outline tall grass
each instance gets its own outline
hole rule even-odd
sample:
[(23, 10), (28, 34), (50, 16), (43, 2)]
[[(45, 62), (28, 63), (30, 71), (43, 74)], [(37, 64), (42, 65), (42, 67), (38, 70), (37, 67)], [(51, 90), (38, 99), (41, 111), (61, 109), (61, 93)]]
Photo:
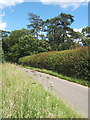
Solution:
[(0, 62), (0, 119), (1, 117), (2, 105), (2, 64)]
[[(80, 115), (79, 115), (68, 107), (61, 101), (56, 97), (52, 95), (43, 89), (43, 87), (36, 82), (36, 81), (32, 79), (28, 76), (22, 71), (16, 65), (8, 63), (4, 63), (3, 65), (2, 63), (2, 84), (1, 84), (0, 85), (0, 89), (2, 86), (2, 91), (0, 91), (0, 95), (2, 96), (2, 101), (0, 104), (0, 109), (1, 111), (0, 118), (80, 118)], [(1, 80), (0, 79), (0, 84), (1, 82)], [(0, 66), (1, 68), (1, 64)]]

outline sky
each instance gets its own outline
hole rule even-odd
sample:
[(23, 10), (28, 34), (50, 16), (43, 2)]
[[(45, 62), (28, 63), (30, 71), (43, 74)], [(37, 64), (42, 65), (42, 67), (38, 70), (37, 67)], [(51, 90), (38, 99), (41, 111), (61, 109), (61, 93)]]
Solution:
[(74, 17), (74, 21), (71, 26), (74, 30), (79, 31), (81, 31), (83, 27), (89, 26), (88, 25), (88, 0), (66, 0), (60, 1), (62, 0), (56, 0), (52, 2), (51, 1), (53, 0), (43, 0), (33, 1), (27, 0), (29, 1), (21, 0), (0, 0), (0, 29), (11, 31), (20, 29), (25, 28), (27, 28), (28, 23), (29, 25), (28, 15), (29, 13), (33, 13), (38, 15), (44, 20), (58, 16), (61, 12), (73, 15)]

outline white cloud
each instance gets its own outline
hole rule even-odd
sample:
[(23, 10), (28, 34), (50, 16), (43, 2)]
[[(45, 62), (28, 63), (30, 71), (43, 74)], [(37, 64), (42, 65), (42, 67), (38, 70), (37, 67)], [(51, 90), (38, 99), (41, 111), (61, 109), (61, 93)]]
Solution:
[(7, 25), (7, 23), (5, 21), (4, 23), (2, 19), (3, 17), (4, 15), (5, 17), (5, 12), (3, 10), (0, 14), (0, 29), (4, 30)]
[(73, 10), (79, 7), (81, 4), (85, 5), (90, 1), (88, 0), (53, 0), (55, 1), (49, 0), (39, 0), (44, 4), (53, 4), (60, 5), (60, 7), (65, 8), (71, 7), (72, 5), (73, 9)]
[(78, 29), (74, 28), (74, 31), (77, 32), (81, 32), (83, 28)]
[(1, 30), (5, 30), (5, 29), (7, 25), (7, 23), (5, 22), (1, 22), (0, 24), (0, 28)]
[(23, 0), (0, 0), (0, 9), (2, 9), (8, 6), (13, 6), (19, 3), (21, 3), (25, 1)]
[(74, 8), (75, 9), (80, 6), (81, 3), (83, 2), (85, 6), (85, 3), (89, 2), (89, 0), (0, 0), (0, 8), (2, 9), (8, 6), (12, 6), (20, 3), (27, 2), (34, 2), (32, 1), (36, 2), (34, 1), (38, 2), (39, 1), (43, 3), (44, 4), (54, 4), (59, 5), (63, 8), (67, 8), (68, 7), (73, 6)]
[(54, 1), (50, 0), (41, 0), (39, 1), (45, 2), (56, 3), (54, 2), (59, 3), (59, 2), (66, 3), (64, 2), (69, 3), (67, 2), (72, 3), (84, 2), (88, 2), (90, 0), (52, 0)]
[(5, 12), (3, 11), (1, 12), (0, 13), (0, 22), (2, 18), (4, 15), (5, 17)]

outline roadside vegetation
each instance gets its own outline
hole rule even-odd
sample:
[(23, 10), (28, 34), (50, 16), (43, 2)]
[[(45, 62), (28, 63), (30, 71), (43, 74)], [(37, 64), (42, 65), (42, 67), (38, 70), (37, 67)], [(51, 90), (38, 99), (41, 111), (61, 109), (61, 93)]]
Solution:
[[(53, 75), (58, 76), (62, 78), (66, 78), (68, 80), (81, 84), (88, 86), (90, 85), (89, 79), (90, 75), (88, 68), (89, 64), (88, 61), (89, 63), (89, 58), (88, 47), (82, 47), (80, 48), (71, 50), (61, 51), (60, 52), (56, 51), (42, 53), (35, 55), (23, 57), (19, 59), (19, 64), (26, 65), (26, 66), (35, 67), (37, 68), (50, 70), (54, 72), (52, 72), (49, 71), (48, 73)], [(63, 75), (58, 75), (58, 74), (62, 74)], [(56, 73), (52, 73), (55, 72), (58, 72)], [(61, 77), (64, 76), (66, 77)], [(40, 70), (42, 71), (44, 70)], [(71, 77), (73, 78), (70, 78)], [(75, 78), (77, 79), (74, 79)]]
[[(2, 95), (2, 99), (0, 101), (1, 101), (0, 106), (1, 114), (0, 118), (78, 118), (82, 117), (68, 107), (61, 101), (56, 97), (52, 95), (43, 89), (43, 87), (36, 82), (36, 81), (29, 77), (17, 66), (13, 64), (7, 63), (3, 63), (2, 66), (2, 80), (0, 78), (0, 83), (2, 82), (2, 84), (0, 84), (0, 88), (2, 87), (3, 88), (1, 92), (0, 90), (0, 95)], [(1, 68), (1, 64), (0, 66)]]
[(89, 87), (90, 87), (90, 82), (88, 81), (83, 80), (85, 79), (79, 79), (71, 77), (66, 76), (61, 74), (59, 74), (56, 72), (50, 71), (52, 70), (41, 69), (27, 66), (23, 65), (25, 66), (20, 66), (28, 69), (30, 69), (35, 70), (39, 72), (45, 73), (59, 78), (62, 79), (67, 80), (71, 82), (72, 82), (83, 85)]

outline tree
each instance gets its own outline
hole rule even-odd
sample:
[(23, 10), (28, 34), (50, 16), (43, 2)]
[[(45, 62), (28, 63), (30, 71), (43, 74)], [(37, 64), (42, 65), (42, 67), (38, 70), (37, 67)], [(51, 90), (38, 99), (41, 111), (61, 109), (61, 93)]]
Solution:
[(0, 49), (2, 49), (2, 42), (5, 38), (9, 36), (10, 32), (9, 31), (1, 30), (0, 31)]
[[(45, 21), (39, 18), (41, 17), (35, 14), (30, 13), (29, 15), (29, 19), (30, 23), (28, 26), (29, 29), (30, 27), (30, 33), (37, 37), (37, 38), (41, 38), (41, 40), (45, 39), (48, 40), (48, 41), (52, 48), (52, 50), (61, 50), (61, 48), (63, 48), (62, 50), (67, 48), (68, 50), (70, 46), (73, 46), (74, 48), (75, 40), (78, 39), (79, 39), (80, 35), (74, 31), (73, 30), (70, 26), (74, 21), (73, 16), (69, 14), (63, 13), (60, 14), (56, 17), (50, 19), (46, 19)], [(65, 44), (65, 48), (64, 46)]]
[(21, 57), (34, 54), (38, 53), (39, 40), (35, 37), (33, 35), (29, 34), (30, 35), (25, 35), (25, 36), (20, 38), (19, 40), (18, 47), (18, 53), (20, 54), (19, 57)]
[(7, 37), (9, 36), (10, 32), (9, 31), (1, 30), (0, 31), (0, 40), (2, 40)]
[(41, 17), (37, 15), (32, 13), (29, 13), (29, 18), (30, 24), (26, 26), (28, 26), (29, 29), (30, 27), (31, 34), (32, 34), (36, 37), (38, 38), (40, 34), (42, 28), (42, 24), (41, 24), (43, 20), (39, 18)]
[(83, 36), (82, 40), (83, 46), (90, 46), (90, 27), (86, 27), (82, 29)]
[[(60, 46), (61, 43), (65, 43), (64, 42), (69, 40), (68, 34), (73, 30), (73, 29), (69, 27), (73, 22), (74, 21), (73, 16), (69, 14), (61, 13), (61, 14), (56, 17), (55, 17), (51, 19), (48, 19), (44, 22), (45, 26), (44, 24), (45, 28), (46, 33), (47, 31), (47, 36), (48, 40), (50, 43), (52, 47), (53, 48), (55, 49), (53, 50), (57, 49), (57, 46)], [(54, 45), (56, 45), (56, 49), (55, 46)]]
[(9, 31), (1, 30), (0, 31), (0, 61), (3, 62), (4, 60), (4, 53), (2, 47), (2, 42), (5, 38), (9, 36), (10, 32)]
[(74, 49), (81, 46), (79, 42), (80, 42), (83, 36), (82, 33), (74, 31), (75, 30), (70, 31), (69, 36), (69, 37), (68, 41), (70, 45), (70, 48), (74, 48)]
[(24, 56), (36, 54), (41, 52), (45, 52), (50, 50), (50, 46), (48, 42), (49, 41), (43, 40), (45, 39), (41, 40), (40, 40), (31, 34), (30, 35), (30, 31), (26, 29), (22, 29), (20, 30), (16, 30), (11, 32), (11, 33), (8, 37), (3, 40), (2, 45), (4, 51), (5, 57), (6, 60), (8, 61), (17, 62), (20, 57), (24, 57)]
[(40, 40), (39, 40), (38, 53), (43, 52), (47, 52), (51, 50), (51, 46), (50, 46), (49, 42), (44, 39)]
[(11, 32), (9, 36), (3, 39), (2, 43), (2, 47), (4, 51), (5, 59), (9, 61), (13, 61), (11, 60), (16, 61), (17, 61), (19, 54), (17, 51), (18, 49), (18, 45), (20, 37), (22, 37), (26, 35), (29, 35), (30, 33), (30, 31), (26, 29), (22, 29), (20, 30), (16, 30)]

